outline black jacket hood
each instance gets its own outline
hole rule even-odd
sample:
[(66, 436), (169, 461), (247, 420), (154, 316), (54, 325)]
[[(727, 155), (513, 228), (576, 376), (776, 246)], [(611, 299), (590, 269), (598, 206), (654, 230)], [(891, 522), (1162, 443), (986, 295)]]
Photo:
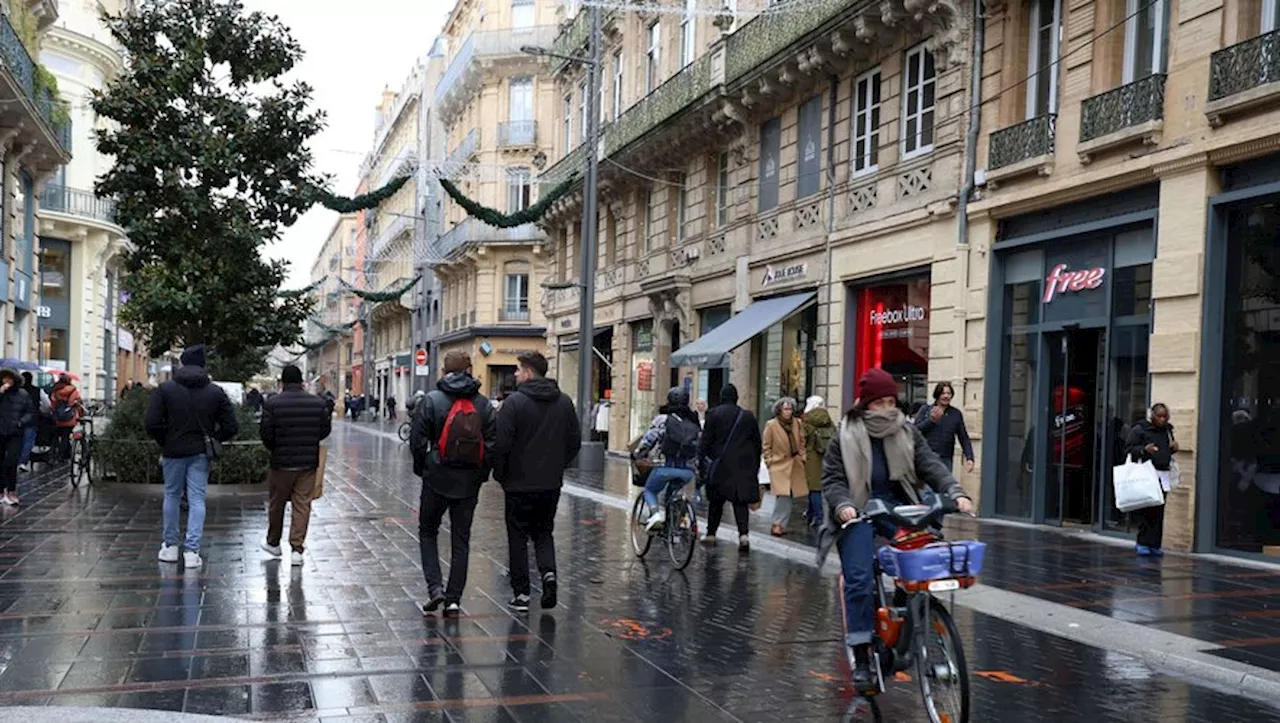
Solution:
[(519, 385), (517, 391), (539, 401), (552, 401), (557, 400), (560, 396), (561, 392), (556, 381), (548, 378), (534, 378)]
[(467, 398), (473, 397), (479, 392), (480, 382), (466, 371), (449, 373), (437, 382), (437, 388), (441, 391), (452, 396)]
[(192, 389), (198, 389), (206, 386), (211, 383), (209, 376), (205, 368), (200, 366), (188, 365), (180, 368), (173, 373), (173, 380), (185, 387)]

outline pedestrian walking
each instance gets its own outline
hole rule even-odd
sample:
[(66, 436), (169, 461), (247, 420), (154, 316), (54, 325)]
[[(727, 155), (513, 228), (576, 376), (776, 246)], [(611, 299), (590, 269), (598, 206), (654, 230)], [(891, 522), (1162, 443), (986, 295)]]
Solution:
[(726, 384), (720, 395), (721, 403), (707, 412), (700, 444), (700, 457), (704, 466), (703, 475), (709, 507), (707, 529), (702, 539), (704, 543), (714, 544), (726, 503), (731, 505), (739, 535), (739, 549), (746, 552), (749, 548), (749, 507), (760, 502), (760, 488), (758, 482), (758, 471), (762, 454), (762, 440), (759, 427), (754, 414), (738, 406), (738, 392), (734, 384)]
[(22, 448), (19, 459), (19, 469), (23, 471), (29, 471), (30, 457), (37, 439), (41, 417), (41, 413), (46, 410), (52, 411), (52, 407), (47, 393), (35, 384), (31, 372), (24, 371), (21, 376), (23, 381), (22, 387), (30, 396), (32, 400), (34, 413), (32, 414), (30, 423), (24, 428)]
[(672, 387), (667, 394), (667, 404), (661, 407), (639, 444), (631, 454), (633, 460), (647, 457), (655, 464), (646, 480), (643, 491), (646, 502), (652, 511), (645, 528), (650, 530), (666, 522), (666, 509), (659, 497), (668, 486), (667, 494), (673, 494), (693, 480), (696, 461), (699, 453), (699, 440), (701, 429), (698, 416), (689, 406), (689, 394), (681, 387)]
[(794, 497), (807, 497), (808, 490), (805, 475), (806, 453), (804, 434), (800, 420), (796, 415), (796, 401), (790, 397), (783, 397), (773, 404), (774, 417), (766, 424), (763, 434), (763, 460), (768, 469), (771, 493), (775, 496), (775, 505), (771, 518), (771, 535), (784, 536), (791, 515)]
[(386, 405), (387, 415), (390, 421), (397, 421), (397, 401), (395, 397), (391, 395), (389, 395), (386, 400)]
[(31, 425), (36, 412), (31, 396), (19, 383), (19, 379), (14, 369), (4, 368), (0, 370), (0, 503), (15, 507), (20, 504), (17, 486), (17, 470), (27, 428)]
[(960, 441), (966, 472), (973, 472), (975, 465), (973, 447), (967, 431), (962, 412), (952, 405), (954, 398), (954, 389), (949, 382), (939, 382), (931, 393), (935, 404), (922, 406), (914, 417), (915, 424), (923, 434), (929, 447), (937, 454), (949, 472), (953, 471), (955, 440)]
[[(1136, 422), (1128, 435), (1127, 448), (1129, 456), (1136, 462), (1150, 461), (1155, 469), (1166, 497), (1173, 485), (1171, 474), (1173, 463), (1173, 454), (1179, 450), (1173, 431), (1168, 408), (1164, 403), (1156, 403), (1150, 408), (1149, 418)], [(1130, 512), (1137, 519), (1138, 529), (1135, 550), (1138, 556), (1163, 556), (1162, 542), (1165, 506), (1162, 504)]]
[(83, 414), (82, 396), (67, 374), (59, 374), (50, 395), (52, 415), (56, 436), (56, 457), (61, 463), (70, 460), (70, 440), (73, 429), (79, 422)]
[(557, 581), (553, 531), (564, 471), (577, 455), (581, 445), (581, 427), (574, 404), (552, 379), (545, 378), (549, 363), (541, 353), (530, 351), (517, 355), (516, 391), (506, 399), (498, 413), (494, 473), (506, 492), (505, 508), (509, 548), (510, 579), (514, 595), (508, 606), (519, 612), (528, 611), (530, 602), (530, 586), (528, 560), (528, 542), (532, 540), (542, 584), (541, 605), (544, 610), (557, 605)]
[[(413, 454), (415, 472), (422, 480), (419, 513), (420, 552), (429, 599), (423, 606), (424, 615), (442, 608), (445, 618), (461, 615), (461, 600), (468, 576), (470, 534), (481, 486), (489, 476), (496, 438), (496, 416), (487, 397), (479, 393), (480, 383), (472, 374), (472, 362), (467, 352), (455, 350), (447, 353), (444, 360), (444, 377), (437, 382), (437, 388), (416, 403), (411, 418), (410, 446)], [(446, 510), (450, 518), (451, 558), (447, 588), (443, 585), (438, 546), (440, 525)]]
[(182, 497), (185, 490), (188, 508), (183, 560), (185, 568), (199, 568), (203, 562), (200, 553), (205, 516), (205, 503), (211, 462), (220, 452), (221, 444), (233, 438), (239, 429), (233, 405), (222, 388), (212, 383), (205, 369), (206, 353), (204, 345), (193, 345), (181, 353), (181, 367), (152, 394), (145, 419), (145, 425), (149, 434), (162, 448), (161, 462), (165, 487), (163, 509), (163, 540), (158, 559), (165, 562), (177, 562), (179, 557), (179, 514)]
[(263, 402), (259, 431), (262, 442), (270, 453), (268, 528), (263, 550), (277, 559), (282, 555), (281, 543), (286, 503), (291, 507), (289, 538), (292, 566), (304, 565), (305, 542), (320, 464), (320, 442), (330, 435), (332, 422), (326, 400), (304, 390), (302, 371), (296, 365), (287, 365), (282, 370), (280, 381), (281, 391)]
[(805, 472), (808, 492), (808, 502), (805, 518), (812, 529), (821, 526), (824, 518), (822, 500), (822, 459), (826, 452), (831, 440), (836, 435), (836, 426), (824, 405), (822, 396), (812, 396), (807, 399), (802, 417), (802, 425), (804, 433), (806, 456)]
[(855, 524), (842, 531), (841, 525), (855, 519), (873, 497), (893, 506), (922, 503), (928, 489), (955, 502), (960, 512), (973, 513), (972, 501), (927, 445), (923, 435), (897, 406), (897, 385), (892, 375), (875, 367), (866, 371), (857, 384), (857, 399), (843, 420), (823, 459), (823, 498), (830, 512), (819, 549), (819, 567), (833, 544), (838, 547), (842, 571), (847, 645), (853, 649), (855, 664), (852, 678), (855, 690), (862, 691), (872, 684), (870, 648), (875, 630), (875, 583), (873, 569), (876, 534), (892, 536), (892, 530), (875, 530), (871, 524)]

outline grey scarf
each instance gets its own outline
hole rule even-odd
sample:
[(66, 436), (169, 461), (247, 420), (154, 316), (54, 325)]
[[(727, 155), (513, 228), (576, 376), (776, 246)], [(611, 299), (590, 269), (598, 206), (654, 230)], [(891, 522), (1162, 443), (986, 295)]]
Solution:
[(869, 412), (856, 419), (842, 423), (840, 432), (841, 454), (854, 506), (862, 510), (871, 495), (871, 437), (883, 440), (889, 471), (890, 480), (903, 483), (904, 491), (914, 499), (918, 499), (914, 455), (914, 439), (909, 429), (905, 426), (907, 422), (901, 411), (896, 408), (886, 412)]

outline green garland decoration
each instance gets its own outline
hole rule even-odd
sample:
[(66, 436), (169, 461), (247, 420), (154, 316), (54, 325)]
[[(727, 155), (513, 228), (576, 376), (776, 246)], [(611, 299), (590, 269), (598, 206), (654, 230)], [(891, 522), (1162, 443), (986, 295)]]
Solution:
[(298, 298), (307, 295), (317, 289), (327, 280), (327, 275), (313, 283), (300, 289), (286, 290), (282, 290), (278, 291), (276, 296), (279, 298), (290, 299)]
[(340, 279), (340, 284), (353, 294), (362, 299), (376, 303), (380, 303), (398, 300), (404, 294), (411, 290), (418, 282), (421, 278), (420, 274), (398, 289), (393, 289), (388, 291), (380, 292), (358, 289), (345, 280)]
[(500, 228), (511, 228), (539, 221), (552, 204), (567, 194), (575, 181), (571, 179), (563, 181), (554, 187), (535, 204), (512, 214), (505, 214), (482, 205), (467, 197), (448, 179), (440, 178), (439, 182), (447, 194), (463, 207), (467, 214), (490, 226)]
[(334, 211), (345, 214), (375, 208), (400, 190), (411, 177), (406, 175), (393, 179), (381, 188), (352, 198), (336, 195), (318, 186), (311, 186), (307, 192), (310, 200)]
[(328, 334), (340, 336), (344, 335), (355, 327), (359, 323), (358, 319), (336, 326), (331, 326), (324, 323), (313, 316), (309, 318), (310, 322)]

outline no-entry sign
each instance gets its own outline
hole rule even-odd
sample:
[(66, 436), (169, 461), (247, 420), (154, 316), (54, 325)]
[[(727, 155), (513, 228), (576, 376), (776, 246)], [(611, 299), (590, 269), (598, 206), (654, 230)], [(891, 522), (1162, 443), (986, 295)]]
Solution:
[(415, 376), (428, 376), (428, 366), (427, 368), (428, 355), (425, 349), (418, 349), (415, 353), (414, 357), (415, 361)]

